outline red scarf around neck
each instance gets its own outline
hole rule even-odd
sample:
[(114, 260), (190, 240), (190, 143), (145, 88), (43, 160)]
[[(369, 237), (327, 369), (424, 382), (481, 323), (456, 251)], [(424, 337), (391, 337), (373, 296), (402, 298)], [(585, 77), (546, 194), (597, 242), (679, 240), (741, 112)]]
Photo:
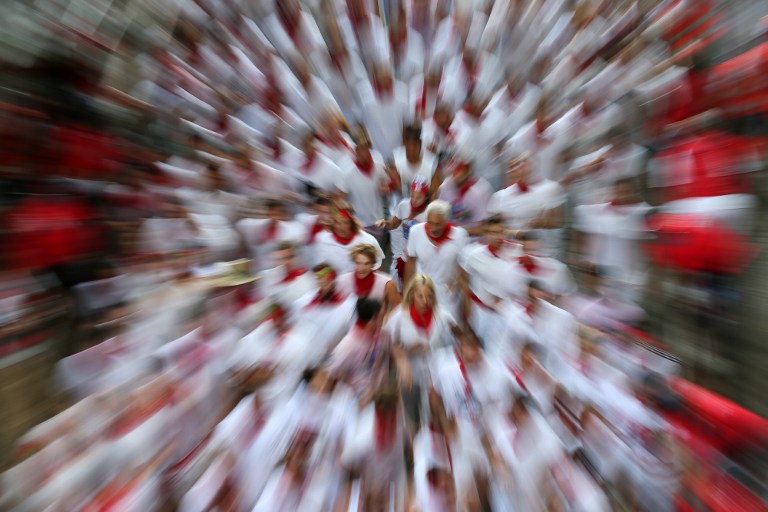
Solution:
[(370, 177), (371, 174), (374, 166), (374, 162), (372, 158), (367, 165), (364, 165), (360, 163), (356, 158), (355, 160), (355, 164), (358, 169), (365, 175)]
[(355, 238), (357, 233), (352, 233), (349, 237), (345, 238), (343, 238), (334, 231), (331, 232), (331, 233), (333, 237), (339, 244), (344, 245), (349, 245), (354, 238)]
[(531, 274), (536, 273), (538, 266), (536, 262), (532, 256), (529, 255), (519, 256), (519, 264), (523, 266), (527, 272)]
[(446, 241), (450, 239), (450, 234), (452, 230), (453, 225), (449, 223), (445, 227), (443, 233), (438, 237), (433, 237), (429, 230), (427, 226), (425, 226), (425, 231), (428, 238), (433, 245), (439, 246)]
[(301, 276), (307, 272), (306, 268), (299, 267), (292, 270), (288, 271), (282, 281), (282, 283), (286, 283), (293, 282), (297, 278)]
[(520, 180), (516, 183), (518, 188), (518, 189), (521, 193), (525, 193), (529, 191), (529, 187), (527, 183), (524, 181)]
[(423, 316), (419, 314), (414, 304), (411, 304), (409, 310), (411, 319), (416, 327), (429, 333), (432, 323), (433, 317), (433, 310), (428, 310)]
[(500, 246), (499, 249), (494, 249), (489, 243), (487, 246), (488, 250), (491, 254), (493, 256), (497, 258), (501, 257), (500, 256), (499, 251), (501, 248)]
[(367, 297), (371, 292), (375, 282), (375, 275), (373, 271), (365, 277), (361, 279), (355, 272), (353, 275), (356, 295), (359, 297)]
[(462, 185), (457, 189), (457, 201), (462, 201), (465, 195), (469, 190), (473, 186), (474, 186), (477, 180), (473, 178), (470, 178)]
[(414, 207), (413, 202), (411, 199), (410, 204), (410, 208), (409, 219), (413, 219), (414, 218), (426, 210), (427, 205), (428, 207), (427, 201), (424, 201), (421, 206), (417, 207)]
[(321, 294), (318, 290), (318, 292), (310, 303), (310, 306), (314, 306), (322, 304), (338, 304), (344, 301), (344, 298), (338, 291), (334, 290), (334, 292), (330, 294), (326, 295)]
[(279, 222), (274, 220), (270, 220), (268, 225), (261, 238), (261, 243), (265, 243), (274, 240), (277, 234), (277, 230), (279, 226)]

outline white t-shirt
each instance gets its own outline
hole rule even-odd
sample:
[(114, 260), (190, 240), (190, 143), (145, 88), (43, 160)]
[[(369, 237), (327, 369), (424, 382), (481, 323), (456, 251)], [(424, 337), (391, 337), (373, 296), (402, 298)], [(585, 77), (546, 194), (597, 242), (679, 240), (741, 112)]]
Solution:
[(416, 273), (422, 273), (431, 277), (435, 283), (438, 301), (446, 301), (450, 303), (453, 297), (449, 291), (457, 286), (457, 262), (459, 253), (468, 242), (468, 234), (466, 230), (456, 226), (452, 226), (447, 240), (437, 246), (430, 241), (426, 231), (426, 223), (416, 224), (411, 228), (407, 246), (406, 255), (410, 258), (417, 258)]
[(327, 263), (336, 270), (337, 274), (341, 274), (354, 271), (355, 267), (350, 255), (350, 251), (357, 245), (362, 244), (369, 244), (374, 246), (377, 250), (378, 258), (373, 270), (379, 269), (384, 258), (384, 254), (375, 238), (367, 232), (359, 230), (348, 244), (343, 244), (337, 240), (332, 232), (324, 231), (317, 234), (314, 244), (314, 260), (313, 264)]
[(525, 229), (531, 221), (545, 212), (563, 205), (566, 199), (565, 192), (556, 181), (545, 180), (528, 186), (528, 191), (522, 192), (516, 183), (493, 194), (488, 203), (488, 213), (501, 215), (509, 227), (513, 229)]
[(436, 168), (437, 162), (435, 155), (425, 150), (422, 152), (421, 159), (418, 163), (413, 164), (408, 161), (404, 147), (400, 147), (395, 150), (393, 156), (394, 162), (401, 179), (401, 193), (400, 197), (404, 198), (409, 197), (412, 182), (415, 176), (424, 176), (429, 184), (434, 174)]
[[(369, 293), (366, 297), (369, 299), (383, 302), (385, 297), (386, 284), (391, 280), (390, 276), (382, 273), (374, 272), (374, 283)], [(342, 293), (348, 295), (353, 295), (357, 297), (355, 282), (355, 271), (340, 275), (337, 280), (337, 284)]]
[(380, 155), (373, 153), (373, 166), (369, 175), (364, 174), (351, 159), (344, 163), (343, 174), (347, 189), (348, 199), (355, 211), (356, 216), (364, 226), (372, 226), (375, 222), (383, 217), (383, 200), (379, 190), (380, 185), (388, 183), (389, 179)]
[(426, 221), (425, 210), (410, 219), (411, 212), (410, 199), (405, 199), (400, 202), (392, 213), (392, 217), (395, 217), (401, 220), (401, 224), (397, 229), (390, 231), (390, 245), (392, 253), (393, 265), (398, 258), (404, 258), (404, 255), (411, 228), (417, 224)]
[[(473, 243), (465, 247), (459, 255), (458, 262), (461, 267), (468, 275), (470, 289), (480, 301), (487, 305), (492, 306), (495, 298), (505, 298), (519, 295), (521, 288), (525, 288), (526, 282), (521, 277), (517, 277), (514, 272), (516, 263), (516, 259), (520, 251), (518, 246), (510, 244), (503, 244), (497, 256), (491, 253), (487, 245), (483, 243)], [(504, 279), (499, 278), (504, 275)]]
[(486, 215), (486, 209), (493, 191), (489, 183), (484, 178), (478, 178), (476, 182), (468, 188), (462, 196), (460, 190), (454, 182), (451, 176), (444, 181), (439, 190), (439, 198), (452, 204), (452, 218), (454, 222), (464, 225), (482, 221)]
[(298, 221), (278, 221), (274, 235), (270, 236), (268, 231), (271, 221), (270, 219), (243, 219), (237, 222), (236, 227), (241, 234), (252, 255), (254, 270), (259, 271), (275, 267), (273, 253), (281, 242), (287, 241), (299, 244), (303, 243), (307, 236), (306, 228)]

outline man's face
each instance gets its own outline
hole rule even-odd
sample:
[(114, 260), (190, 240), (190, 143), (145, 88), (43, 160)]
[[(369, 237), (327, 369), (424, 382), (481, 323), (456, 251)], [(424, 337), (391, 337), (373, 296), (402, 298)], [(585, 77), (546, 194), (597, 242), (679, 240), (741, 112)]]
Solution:
[(275, 260), (278, 266), (285, 266), (291, 268), (295, 267), (295, 253), (293, 249), (285, 249), (281, 250), (275, 251)]
[(413, 206), (418, 207), (422, 206), (426, 200), (427, 196), (426, 192), (418, 191), (412, 191), (411, 195), (411, 199)]
[(453, 169), (452, 174), (455, 184), (460, 186), (467, 182), (472, 174), (472, 170), (470, 165), (466, 163), (461, 162)]
[(275, 221), (282, 221), (286, 220), (287, 216), (286, 212), (282, 206), (272, 206), (267, 211), (267, 215), (270, 220)]
[(374, 263), (366, 256), (362, 254), (359, 254), (354, 257), (355, 271), (359, 278), (363, 278), (369, 275), (372, 271)]
[(505, 238), (505, 227), (501, 224), (492, 224), (485, 227), (485, 237), (486, 243), (495, 248), (500, 246), (504, 242)]
[(333, 218), (333, 229), (335, 233), (339, 236), (343, 238), (347, 238), (352, 235), (353, 230), (352, 225), (352, 220), (345, 217), (341, 215), (334, 215)]
[(330, 228), (333, 223), (333, 219), (331, 213), (331, 209), (330, 205), (324, 204), (320, 204), (315, 207), (315, 211), (318, 217), (319, 223), (326, 228)]
[(370, 147), (366, 142), (363, 141), (357, 144), (355, 148), (355, 152), (357, 160), (361, 163), (369, 163), (372, 158)]
[(405, 140), (405, 145), (406, 155), (409, 160), (418, 160), (421, 154), (421, 139), (410, 138)]
[(442, 236), (446, 228), (447, 223), (448, 223), (447, 219), (435, 213), (432, 213), (427, 216), (427, 228), (429, 231), (431, 236), (435, 238)]
[(481, 352), (480, 348), (476, 345), (472, 343), (465, 343), (462, 348), (462, 358), (465, 364), (471, 367), (476, 365), (480, 362), (481, 358)]

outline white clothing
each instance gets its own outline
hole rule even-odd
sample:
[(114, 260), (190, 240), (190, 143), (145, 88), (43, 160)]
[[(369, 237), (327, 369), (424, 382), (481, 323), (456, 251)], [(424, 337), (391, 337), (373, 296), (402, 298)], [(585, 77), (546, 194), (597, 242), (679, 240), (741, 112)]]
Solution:
[[(374, 283), (372, 289), (366, 297), (369, 299), (378, 301), (383, 303), (386, 296), (386, 285), (391, 279), (389, 275), (383, 274), (378, 272), (374, 272)], [(355, 285), (355, 272), (349, 272), (339, 276), (337, 280), (337, 285), (342, 294), (347, 295), (352, 295), (358, 298)]]
[(439, 198), (446, 201), (450, 202), (452, 206), (452, 217), (453, 221), (462, 225), (466, 225), (476, 223), (482, 221), (486, 215), (486, 209), (493, 191), (489, 183), (484, 178), (478, 178), (474, 184), (461, 196), (459, 189), (451, 176), (444, 181), (439, 190)]
[(377, 250), (377, 260), (374, 266), (374, 270), (380, 268), (384, 255), (376, 239), (366, 231), (359, 230), (348, 244), (343, 244), (335, 238), (332, 232), (324, 231), (317, 234), (314, 244), (314, 264), (326, 263), (336, 270), (337, 274), (341, 274), (354, 271), (355, 266), (350, 256), (350, 252), (356, 245), (363, 244), (369, 244), (374, 246)]
[(236, 227), (242, 236), (252, 255), (254, 270), (258, 271), (275, 267), (273, 254), (280, 243), (286, 241), (301, 245), (306, 239), (306, 228), (300, 223), (296, 221), (278, 221), (274, 234), (269, 233), (271, 219), (243, 219), (237, 222)]
[(409, 258), (416, 258), (416, 273), (429, 275), (435, 283), (438, 302), (447, 303), (449, 308), (455, 307), (453, 290), (457, 285), (457, 262), (459, 253), (468, 242), (468, 233), (462, 228), (453, 225), (447, 239), (438, 246), (434, 245), (428, 236), (426, 223), (416, 225), (411, 228), (405, 255)]
[[(400, 219), (401, 223), (399, 227), (394, 230), (390, 231), (390, 245), (392, 253), (393, 269), (398, 258), (405, 259), (404, 255), (410, 233), (410, 229), (415, 225), (426, 221), (426, 215), (424, 210), (411, 219), (411, 212), (410, 199), (403, 199), (397, 206), (392, 213), (392, 217)], [(393, 270), (393, 277), (396, 273)]]
[(404, 147), (399, 147), (394, 152), (393, 157), (394, 163), (401, 180), (401, 185), (400, 198), (408, 198), (413, 180), (417, 176), (422, 176), (427, 179), (427, 183), (431, 183), (432, 178), (436, 169), (437, 163), (436, 156), (423, 149), (420, 161), (416, 163), (409, 162), (406, 156), (406, 152)]
[[(568, 266), (555, 258), (540, 256), (529, 256), (534, 262), (535, 268), (530, 272), (518, 261), (515, 263), (513, 272), (518, 275), (521, 282), (527, 283), (533, 279), (541, 282), (549, 293), (558, 296), (570, 294), (576, 290), (576, 286)], [(527, 287), (518, 289), (517, 298), (523, 298), (527, 293)]]
[(384, 164), (379, 154), (373, 153), (373, 164), (369, 175), (364, 174), (352, 159), (345, 162), (342, 169), (348, 200), (354, 209), (356, 216), (365, 227), (371, 226), (384, 216), (383, 201), (380, 191), (380, 186), (388, 184), (389, 178), (384, 168)]

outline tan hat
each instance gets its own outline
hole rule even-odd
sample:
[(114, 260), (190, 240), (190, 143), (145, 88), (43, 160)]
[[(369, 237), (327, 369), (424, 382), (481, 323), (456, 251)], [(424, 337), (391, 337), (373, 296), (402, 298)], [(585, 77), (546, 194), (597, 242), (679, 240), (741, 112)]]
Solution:
[(224, 263), (228, 268), (227, 273), (214, 279), (211, 284), (214, 287), (232, 287), (255, 282), (259, 278), (250, 272), (251, 259), (240, 259)]

